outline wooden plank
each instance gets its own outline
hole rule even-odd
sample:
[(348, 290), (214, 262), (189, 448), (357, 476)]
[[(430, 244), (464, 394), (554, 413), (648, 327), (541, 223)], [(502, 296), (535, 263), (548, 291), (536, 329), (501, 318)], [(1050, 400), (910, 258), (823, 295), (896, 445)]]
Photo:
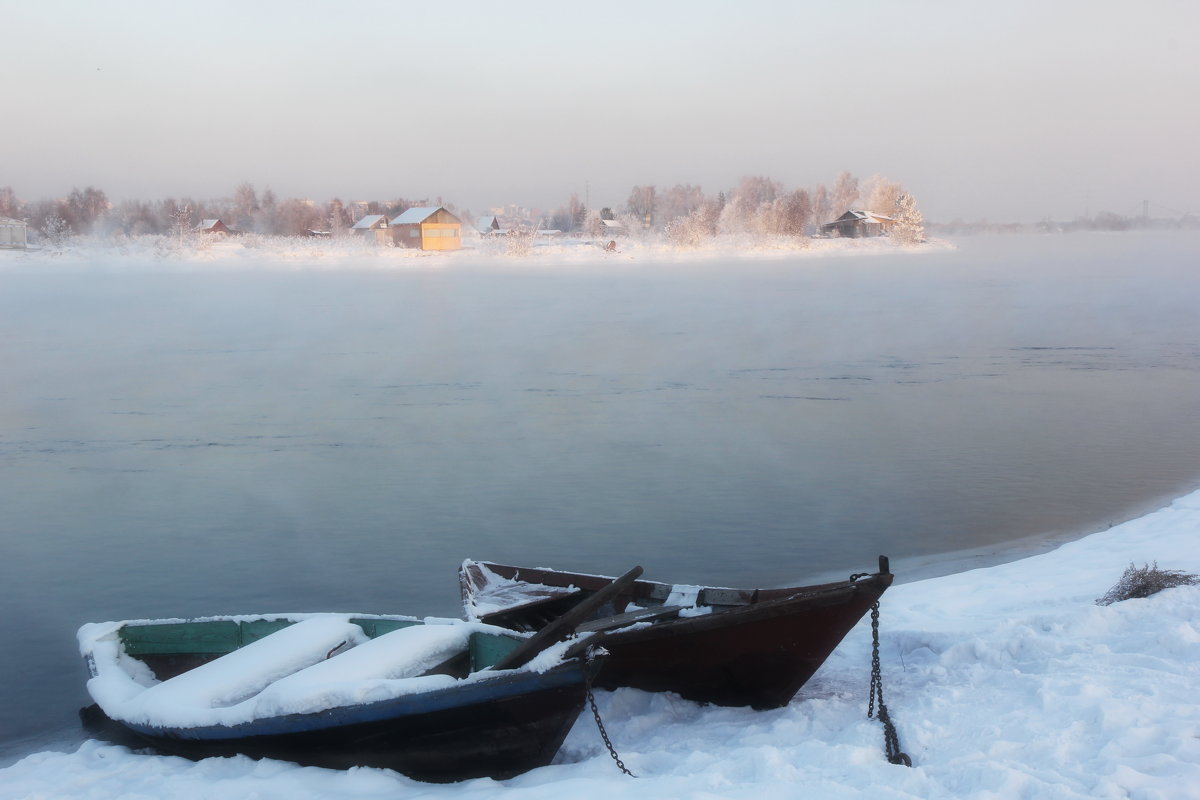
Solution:
[(218, 621), (171, 623), (147, 625), (126, 625), (121, 628), (119, 634), (126, 652), (133, 656), (152, 654), (158, 655), (204, 653), (228, 653), (240, 646), (240, 632), (238, 623), (227, 620)]
[(240, 631), (240, 641), (239, 646), (244, 646), (267, 636), (293, 624), (290, 620), (274, 619), (262, 619), (264, 620), (244, 621), (239, 623)]
[(472, 672), (491, 667), (518, 647), (523, 641), (521, 637), (506, 635), (475, 632), (471, 634), (469, 644)]
[(386, 633), (420, 624), (418, 621), (412, 620), (381, 619), (371, 618), (354, 618), (349, 621), (362, 628), (364, 632), (368, 637), (373, 639)]

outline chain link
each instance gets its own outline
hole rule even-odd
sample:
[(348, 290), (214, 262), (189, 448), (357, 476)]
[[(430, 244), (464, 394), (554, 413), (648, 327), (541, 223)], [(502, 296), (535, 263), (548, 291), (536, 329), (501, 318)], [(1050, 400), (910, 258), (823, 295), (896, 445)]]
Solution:
[(619, 769), (628, 776), (636, 778), (637, 776), (630, 771), (619, 756), (612, 743), (601, 718), (593, 691), (592, 682), (591, 657), (589, 652), (589, 657), (581, 662), (584, 675), (588, 701), (602, 739), (611, 757)]
[[(868, 718), (877, 717), (884, 727), (885, 753), (889, 763), (912, 767), (911, 757), (901, 751), (897, 732), (884, 701), (881, 671), (879, 628), (879, 615), (880, 605), (877, 600), (872, 606), (871, 615), (872, 639), (872, 658)], [(878, 715), (874, 712), (878, 703)]]

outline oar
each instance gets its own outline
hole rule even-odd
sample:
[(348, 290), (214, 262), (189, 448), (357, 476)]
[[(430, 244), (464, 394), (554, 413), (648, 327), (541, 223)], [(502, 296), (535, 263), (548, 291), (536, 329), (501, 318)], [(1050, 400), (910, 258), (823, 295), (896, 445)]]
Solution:
[(499, 670), (516, 668), (526, 663), (548, 647), (568, 637), (576, 627), (590, 617), (600, 606), (626, 589), (644, 572), (640, 566), (636, 566), (629, 571), (602, 588), (550, 623), (495, 664), (492, 669)]

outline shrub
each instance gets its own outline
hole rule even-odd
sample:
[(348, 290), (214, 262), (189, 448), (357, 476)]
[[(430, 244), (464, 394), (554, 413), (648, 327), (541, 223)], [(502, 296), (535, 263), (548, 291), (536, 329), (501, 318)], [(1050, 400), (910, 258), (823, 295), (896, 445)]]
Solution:
[(1200, 577), (1177, 570), (1161, 570), (1155, 561), (1152, 566), (1148, 565), (1138, 568), (1131, 563), (1117, 584), (1102, 597), (1096, 600), (1096, 604), (1104, 606), (1117, 602), (1133, 598), (1145, 598), (1165, 589), (1200, 583)]

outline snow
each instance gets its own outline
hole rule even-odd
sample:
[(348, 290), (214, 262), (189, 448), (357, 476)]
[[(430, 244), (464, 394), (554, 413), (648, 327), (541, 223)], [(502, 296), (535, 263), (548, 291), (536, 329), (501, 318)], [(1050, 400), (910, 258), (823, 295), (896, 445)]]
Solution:
[(118, 240), (77, 238), (62, 245), (43, 245), (27, 250), (0, 250), (0, 273), (78, 273), (206, 272), (254, 269), (260, 271), (297, 271), (342, 270), (385, 271), (502, 267), (508, 269), (561, 271), (575, 266), (602, 265), (607, 269), (671, 269), (676, 266), (731, 259), (778, 260), (792, 264), (795, 260), (860, 255), (931, 253), (953, 250), (953, 245), (941, 240), (903, 246), (886, 237), (855, 239), (814, 239), (783, 237), (720, 236), (697, 248), (680, 248), (656, 239), (618, 238), (616, 252), (605, 252), (609, 237), (594, 241), (566, 238), (545, 239), (535, 242), (527, 255), (510, 253), (511, 241), (504, 236), (468, 241), (461, 250), (432, 252), (415, 249), (380, 246), (360, 236), (287, 238), (247, 234), (235, 237), (199, 237), (145, 236)]
[(880, 724), (865, 717), (871, 644), (869, 624), (860, 623), (789, 707), (768, 711), (700, 706), (672, 695), (626, 690), (598, 693), (599, 707), (614, 745), (637, 779), (622, 776), (605, 750), (589, 713), (582, 714), (554, 764), (504, 782), (481, 779), (450, 785), (426, 785), (381, 769), (333, 771), (239, 757), (192, 762), (90, 741), (74, 752), (39, 752), (0, 772), (0, 798), (227, 797), (288, 798), (518, 798), (530, 800), (653, 798), (919, 798), (926, 800), (969, 798), (1131, 798), (1141, 800), (1200, 799), (1200, 586), (1182, 587), (1104, 607), (1094, 604), (1132, 562), (1200, 573), (1200, 491), (1153, 513), (1021, 561), (893, 587), (883, 597), (881, 623), (883, 683), (902, 749), (912, 757), (914, 768), (890, 765), (884, 759)]
[[(155, 682), (139, 661), (124, 656), (116, 640), (120, 623), (91, 623), (79, 631), (80, 650), (96, 674), (86, 686), (93, 699), (113, 719), (159, 727), (232, 725), (278, 715), (314, 713), (339, 706), (383, 700), (455, 684), (455, 678), (446, 675), (422, 676), (424, 672), (467, 650), (472, 632), (502, 632), (484, 624), (434, 618), (369, 639), (347, 614), (315, 614), (210, 662), (165, 681)], [(540, 672), (560, 664), (563, 646), (546, 650)]]

